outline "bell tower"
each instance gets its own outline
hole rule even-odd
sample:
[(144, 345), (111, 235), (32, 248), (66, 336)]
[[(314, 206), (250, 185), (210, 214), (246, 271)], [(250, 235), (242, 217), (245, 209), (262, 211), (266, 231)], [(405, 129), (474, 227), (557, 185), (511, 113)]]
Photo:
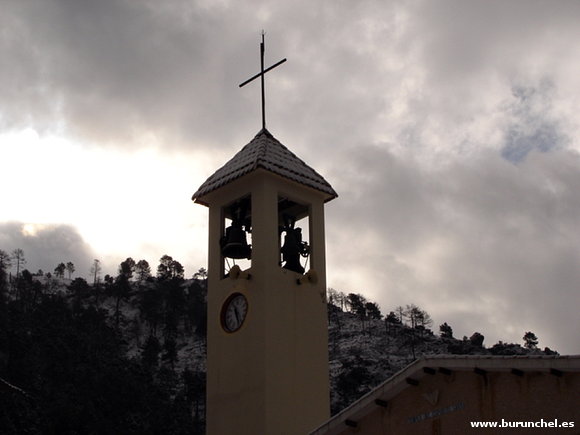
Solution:
[(325, 261), (324, 204), (338, 196), (329, 183), (263, 128), (247, 145), (203, 183), (193, 196), (194, 201), (209, 208), (209, 223), (207, 399), (207, 435), (238, 434), (287, 434), (295, 435), (307, 433), (330, 417), (329, 394)]

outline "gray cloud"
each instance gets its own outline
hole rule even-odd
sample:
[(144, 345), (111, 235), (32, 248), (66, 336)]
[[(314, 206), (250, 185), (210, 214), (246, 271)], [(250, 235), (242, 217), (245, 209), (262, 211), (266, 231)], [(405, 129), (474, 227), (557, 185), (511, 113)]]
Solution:
[(453, 122), (457, 136), (473, 136), (473, 116), (493, 116), (493, 106), (501, 103), (511, 91), (513, 80), (538, 78), (531, 71), (545, 73), (555, 62), (563, 63), (557, 49), (568, 48), (579, 12), (575, 2), (560, 2), (558, 9), (545, 2), (487, 2), (478, 5), (455, 1), (409, 5), (405, 2), (338, 4), (331, 8), (324, 4), (253, 3), (238, 7), (229, 4), (197, 6), (185, 1), (135, 3), (117, 0), (88, 3), (62, 0), (9, 2), (1, 21), (5, 31), (0, 42), (7, 66), (0, 74), (0, 93), (8, 108), (1, 113), (5, 126), (33, 125), (39, 128), (62, 129), (90, 143), (131, 143), (149, 135), (160, 139), (165, 147), (242, 143), (259, 128), (259, 94), (256, 84), (239, 91), (237, 84), (258, 70), (258, 29), (268, 29), (267, 52), (269, 63), (287, 56), (291, 61), (268, 76), (268, 118), (282, 136), (309, 138), (308, 143), (332, 143), (336, 146), (348, 146), (363, 135), (386, 134), (404, 144), (414, 137), (437, 135), (446, 140), (445, 123)]
[[(363, 150), (350, 166), (365, 173), (354, 186), (342, 185), (343, 198), (349, 199), (329, 208), (329, 255), (332, 268), (350, 276), (350, 279), (336, 278), (344, 287), (358, 291), (362, 282), (386, 311), (411, 302), (424, 306), (441, 323), (446, 320), (462, 334), (469, 335), (477, 329), (493, 340), (520, 341), (525, 329), (531, 329), (544, 338), (543, 344), (566, 350), (578, 347), (577, 331), (580, 325), (574, 313), (578, 302), (577, 286), (580, 281), (580, 224), (577, 220), (580, 204), (574, 188), (580, 181), (577, 169), (580, 164), (578, 153), (562, 151), (545, 154), (533, 152), (517, 167), (491, 152), (484, 152), (477, 158), (462, 161), (434, 170), (376, 148)], [(555, 318), (567, 318), (567, 322), (559, 325)]]
[(51, 225), (31, 227), (27, 228), (26, 224), (14, 222), (0, 223), (0, 248), (9, 254), (15, 249), (22, 249), (26, 260), (25, 268), (34, 273), (40, 269), (46, 272), (53, 273), (55, 267), (62, 262), (66, 263), (70, 261), (75, 265), (75, 276), (85, 277), (89, 275), (90, 265), (95, 257), (90, 247), (84, 242), (76, 229), (68, 225)]
[(510, 108), (513, 120), (507, 129), (504, 147), (501, 154), (507, 159), (517, 163), (526, 157), (529, 152), (535, 149), (544, 152), (563, 147), (569, 142), (569, 138), (561, 133), (561, 128), (558, 124), (557, 118), (553, 115), (550, 94), (553, 89), (552, 84), (542, 83), (540, 89), (517, 86), (513, 88), (514, 102)]
[(14, 110), (3, 114), (5, 124), (24, 125), (30, 123), (51, 128), (58, 127), (83, 139), (103, 145), (109, 142), (129, 142), (139, 132), (169, 134), (172, 128), (178, 135), (189, 129), (190, 122), (199, 127), (212, 115), (212, 94), (207, 91), (219, 89), (223, 84), (210, 73), (211, 58), (221, 53), (209, 44), (215, 19), (210, 12), (202, 12), (187, 6), (187, 2), (176, 2), (165, 7), (157, 7), (153, 4), (109, 0), (101, 2), (82, 2), (54, 0), (46, 2), (12, 2), (3, 17), (3, 28), (2, 51), (10, 56), (9, 69), (3, 73), (2, 82), (3, 99), (15, 103)]
[[(420, 304), (440, 322), (449, 321), (461, 336), (479, 330), (487, 336), (486, 343), (499, 339), (517, 341), (531, 328), (546, 346), (577, 353), (580, 345), (573, 333), (580, 325), (561, 322), (562, 318), (576, 319), (571, 307), (577, 306), (578, 216), (579, 202), (576, 195), (580, 125), (577, 112), (580, 47), (572, 42), (579, 39), (580, 4), (575, 1), (431, 1), (283, 2), (191, 2), (179, 0), (161, 2), (32, 0), (5, 2), (0, 20), (0, 49), (4, 66), (0, 70), (0, 126), (6, 130), (29, 126), (72, 138), (84, 146), (137, 147), (152, 137), (167, 151), (195, 150), (216, 156), (235, 152), (251, 139), (260, 126), (258, 83), (239, 90), (237, 84), (257, 72), (259, 30), (265, 28), (268, 65), (286, 56), (289, 61), (267, 75), (267, 122), (272, 134), (328, 178), (341, 196), (327, 206), (329, 283), (343, 290), (369, 292), (387, 309), (410, 302)], [(216, 168), (206, 167), (206, 177)]]

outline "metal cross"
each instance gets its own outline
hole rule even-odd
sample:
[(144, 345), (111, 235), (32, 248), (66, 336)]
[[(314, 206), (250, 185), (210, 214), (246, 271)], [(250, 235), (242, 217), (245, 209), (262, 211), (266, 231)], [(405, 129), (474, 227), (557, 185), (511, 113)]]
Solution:
[(262, 30), (262, 41), (260, 45), (261, 71), (261, 72), (255, 75), (249, 79), (245, 81), (239, 85), (240, 88), (249, 83), (255, 79), (261, 76), (261, 94), (262, 116), (262, 129), (266, 129), (265, 114), (265, 92), (264, 77), (265, 73), (273, 69), (283, 63), (287, 60), (286, 58), (269, 67), (266, 69), (264, 69), (264, 51), (265, 53), (264, 34), (265, 34)]

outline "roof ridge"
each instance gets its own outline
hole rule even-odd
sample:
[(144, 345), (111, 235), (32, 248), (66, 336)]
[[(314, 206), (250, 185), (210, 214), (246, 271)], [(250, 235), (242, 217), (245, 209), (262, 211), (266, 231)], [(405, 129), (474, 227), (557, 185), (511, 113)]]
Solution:
[[(267, 151), (267, 143), (265, 140), (261, 140), (259, 144), (257, 155), (257, 157), (254, 163), (253, 168), (253, 169), (257, 169), (260, 165), (261, 159), (265, 159)], [(264, 128), (256, 135), (255, 139), (259, 137), (260, 136), (264, 135), (272, 139), (274, 139), (273, 137), (266, 128)]]

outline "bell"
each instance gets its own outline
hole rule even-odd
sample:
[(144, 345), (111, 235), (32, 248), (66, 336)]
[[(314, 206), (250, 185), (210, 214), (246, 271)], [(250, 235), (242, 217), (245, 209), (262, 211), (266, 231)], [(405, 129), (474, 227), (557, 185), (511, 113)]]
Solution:
[(234, 259), (251, 259), (251, 246), (247, 244), (246, 233), (242, 227), (233, 225), (227, 228), (225, 236), (220, 241), (223, 256)]
[(300, 263), (300, 255), (305, 255), (307, 251), (306, 244), (302, 239), (301, 228), (293, 228), (285, 227), (286, 234), (284, 240), (284, 244), (281, 249), (282, 256), (285, 263), (283, 268), (302, 274), (304, 273), (305, 269)]

